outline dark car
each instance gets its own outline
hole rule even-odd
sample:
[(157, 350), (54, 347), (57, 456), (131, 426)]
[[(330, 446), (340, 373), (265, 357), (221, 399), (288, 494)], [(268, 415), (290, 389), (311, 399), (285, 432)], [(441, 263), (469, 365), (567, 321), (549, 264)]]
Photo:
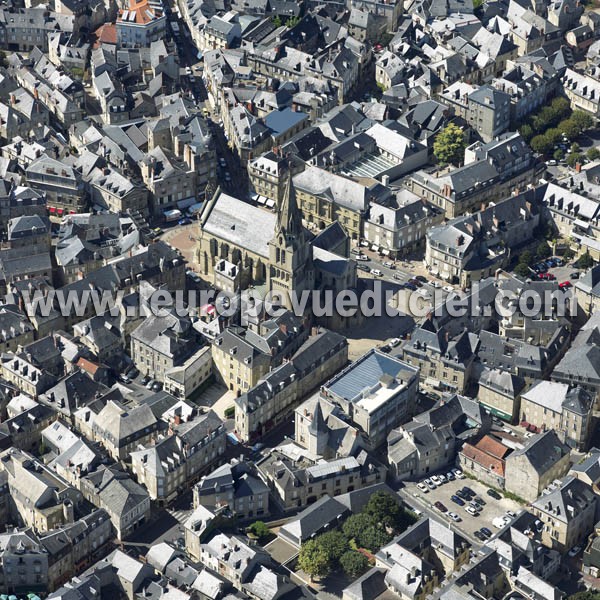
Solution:
[(367, 266), (363, 264), (358, 264), (357, 267), (357, 269), (362, 270), (360, 271), (370, 272), (370, 268)]
[(496, 499), (496, 500), (500, 500), (501, 499), (501, 495), (499, 493), (492, 489), (488, 489), (487, 492), (488, 495)]
[(461, 489), (456, 492), (456, 496), (464, 500), (469, 500), (470, 498), (468, 494), (467, 494)]
[(421, 275), (417, 275), (416, 277), (415, 275), (415, 279), (423, 283), (427, 283), (427, 278)]
[(480, 532), (482, 531), (476, 530), (473, 535), (479, 540), (483, 542), (484, 540), (485, 542), (487, 538)]
[(409, 283), (419, 288), (422, 287), (423, 284), (418, 280), (419, 279), (413, 278), (409, 280)]
[(179, 219), (178, 223), (180, 226), (187, 225), (191, 224), (191, 220), (189, 218), (185, 217), (181, 219)]
[(392, 347), (388, 344), (385, 345), (380, 347), (379, 350), (382, 352), (386, 353), (390, 353), (392, 348), (390, 348)]
[(131, 367), (126, 373), (127, 376), (132, 379), (136, 378), (139, 374), (139, 370), (135, 367)]
[(434, 505), (436, 509), (440, 510), (439, 511), (444, 513), (448, 511), (444, 504), (439, 501), (436, 501)]
[(486, 503), (483, 498), (482, 498), (479, 496), (475, 496), (473, 499), (473, 501), (482, 506), (485, 506), (486, 504)]
[(471, 496), (475, 496), (476, 494), (472, 489), (466, 486), (463, 486), (463, 491)]
[(415, 286), (412, 282), (408, 282), (404, 284), (404, 286), (405, 288), (411, 290), (411, 291), (415, 291), (417, 290), (417, 286)]
[(579, 279), (580, 275), (578, 272), (574, 272), (570, 274), (570, 278), (573, 279)]
[(459, 497), (456, 495), (452, 495), (451, 498), (451, 500), (455, 503), (460, 506), (464, 506), (465, 502)]
[(492, 536), (492, 531), (486, 527), (482, 527), (480, 530), (487, 538), (488, 536), (488, 538)]
[(146, 386), (150, 380), (151, 379), (149, 375), (145, 375), (141, 381), (141, 385)]

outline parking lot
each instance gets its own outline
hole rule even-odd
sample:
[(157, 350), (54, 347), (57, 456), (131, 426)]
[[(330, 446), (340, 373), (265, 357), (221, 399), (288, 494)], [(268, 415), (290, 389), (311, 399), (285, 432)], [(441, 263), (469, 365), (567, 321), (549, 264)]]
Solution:
[[(506, 514), (508, 510), (518, 513), (521, 507), (517, 502), (503, 497), (499, 500), (495, 499), (487, 494), (488, 487), (477, 481), (466, 478), (461, 480), (450, 481), (433, 490), (429, 490), (426, 494), (416, 487), (418, 482), (405, 482), (405, 488), (407, 495), (411, 496), (411, 504), (434, 515), (441, 521), (452, 524), (455, 529), (465, 534), (472, 542), (476, 542), (473, 533), (483, 527), (487, 527), (494, 535), (500, 530), (493, 525), (493, 520)], [(473, 516), (466, 511), (467, 501), (464, 506), (459, 506), (451, 500), (451, 496), (465, 486), (470, 488), (486, 503), (478, 516)], [(446, 513), (440, 512), (434, 505), (437, 501), (441, 502), (448, 510), (455, 513), (462, 519), (456, 523), (448, 517)]]

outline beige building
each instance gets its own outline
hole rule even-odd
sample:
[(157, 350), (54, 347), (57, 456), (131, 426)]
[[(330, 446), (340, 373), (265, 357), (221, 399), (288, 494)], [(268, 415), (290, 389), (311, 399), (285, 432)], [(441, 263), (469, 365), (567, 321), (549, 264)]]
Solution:
[(197, 351), (182, 364), (171, 368), (165, 372), (164, 379), (164, 390), (174, 396), (180, 398), (188, 398), (212, 376), (212, 357), (211, 346), (205, 346)]
[(596, 265), (587, 271), (575, 284), (575, 293), (579, 307), (581, 307), (585, 313), (590, 316), (594, 313), (600, 312), (600, 265)]
[(580, 387), (570, 387), (568, 384), (548, 381), (539, 381), (521, 396), (520, 422), (526, 422), (544, 430), (553, 430), (557, 432), (562, 441), (571, 447), (581, 451), (587, 449), (592, 425), (594, 403), (592, 395)]
[(554, 489), (541, 497), (531, 505), (531, 512), (543, 523), (542, 538), (543, 544), (562, 553), (566, 552), (575, 546), (584, 542), (592, 531), (596, 520), (596, 508), (597, 498), (590, 486), (572, 476), (568, 476)]
[(555, 480), (564, 476), (568, 471), (570, 464), (570, 448), (562, 442), (556, 432), (550, 430), (530, 438), (523, 448), (514, 451), (505, 459), (505, 489), (529, 502), (534, 502), (545, 488)]
[(235, 400), (235, 419), (236, 433), (245, 441), (259, 437), (277, 425), (287, 420), (296, 406), (309, 393), (324, 381), (346, 365), (348, 358), (348, 345), (345, 337), (330, 331), (322, 331), (308, 338), (300, 348), (285, 362), (259, 380), (256, 385)]
[(145, 486), (151, 498), (161, 503), (170, 501), (208, 470), (211, 469), (225, 451), (226, 445), (226, 432), (222, 421), (212, 410), (205, 414), (185, 422), (176, 421), (171, 426), (167, 436), (151, 447), (131, 452), (132, 469), (137, 481)]
[(520, 404), (521, 393), (525, 386), (525, 381), (519, 376), (500, 369), (493, 369), (485, 368), (482, 373), (479, 379), (479, 387), (477, 397), (478, 401), (495, 416), (510, 423), (514, 423), (518, 417)]
[(249, 161), (247, 166), (249, 178), (255, 192), (258, 196), (257, 200), (259, 204), (267, 204), (267, 200), (271, 200), (274, 205), (280, 205), (284, 195), (287, 181), (288, 160), (278, 155), (274, 152), (269, 151), (265, 154), (255, 159)]

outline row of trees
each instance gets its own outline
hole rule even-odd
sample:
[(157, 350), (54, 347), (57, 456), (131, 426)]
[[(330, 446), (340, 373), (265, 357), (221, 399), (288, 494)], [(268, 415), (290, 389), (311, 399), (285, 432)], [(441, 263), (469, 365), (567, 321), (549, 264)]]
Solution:
[(550, 257), (552, 254), (552, 250), (546, 240), (543, 240), (537, 247), (535, 257), (531, 252), (527, 250), (521, 253), (519, 257), (519, 262), (515, 269), (515, 274), (522, 277), (529, 277), (531, 274), (529, 267), (538, 261)]
[[(551, 127), (545, 130), (545, 132), (534, 136), (530, 141), (531, 148), (536, 152), (542, 154), (547, 154), (553, 149), (556, 144), (562, 140), (564, 135), (568, 139), (573, 139), (594, 126), (594, 118), (589, 114), (582, 111), (573, 111), (570, 117), (559, 122), (556, 127)], [(528, 126), (524, 125), (521, 129), (522, 135), (524, 129)]]
[(341, 568), (349, 577), (355, 578), (368, 568), (368, 557), (359, 548), (374, 553), (391, 540), (395, 534), (403, 531), (415, 521), (414, 517), (399, 506), (395, 498), (385, 492), (381, 491), (373, 494), (361, 512), (351, 516), (344, 522), (341, 529), (324, 533), (302, 545), (298, 560), (298, 566), (311, 577), (324, 577)]
[(571, 113), (570, 105), (567, 99), (562, 97), (558, 97), (553, 99), (550, 105), (542, 107), (538, 112), (529, 116), (525, 122), (520, 128), (520, 132), (524, 139), (529, 142), (536, 134), (543, 134), (550, 128), (556, 127), (559, 123), (569, 117)]

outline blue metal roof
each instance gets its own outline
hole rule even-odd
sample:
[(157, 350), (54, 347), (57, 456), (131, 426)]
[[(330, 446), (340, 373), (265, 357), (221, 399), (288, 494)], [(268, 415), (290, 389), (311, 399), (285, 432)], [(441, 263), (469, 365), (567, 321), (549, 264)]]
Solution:
[(384, 374), (396, 378), (401, 371), (412, 370), (411, 366), (396, 358), (377, 351), (372, 350), (331, 380), (325, 387), (333, 394), (350, 401), (366, 389), (370, 389), (378, 383)]
[(265, 119), (265, 125), (277, 135), (279, 135), (284, 132), (293, 127), (300, 122), (308, 118), (308, 115), (302, 112), (297, 112), (288, 107), (285, 109), (269, 113)]

